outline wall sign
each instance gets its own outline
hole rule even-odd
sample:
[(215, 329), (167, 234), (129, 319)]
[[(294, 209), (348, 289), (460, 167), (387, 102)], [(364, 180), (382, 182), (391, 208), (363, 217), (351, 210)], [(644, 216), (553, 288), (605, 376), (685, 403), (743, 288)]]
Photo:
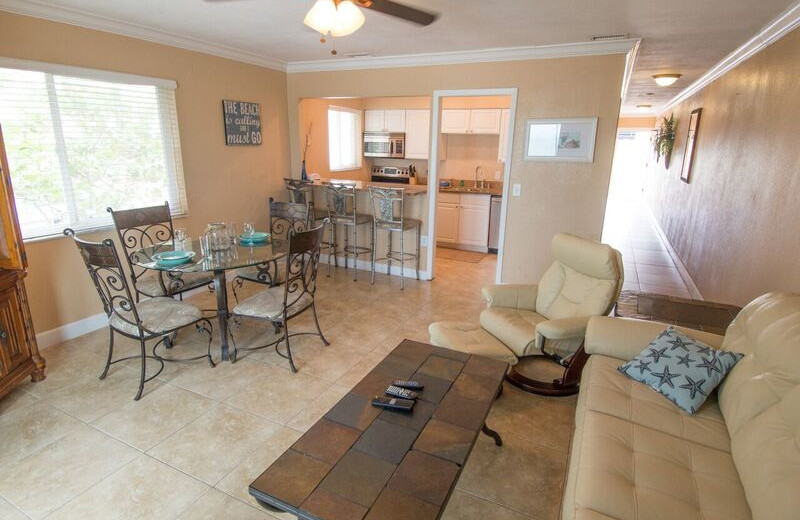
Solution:
[(245, 146), (260, 145), (262, 142), (260, 112), (260, 105), (256, 103), (228, 100), (222, 100), (225, 128), (226, 144), (230, 146)]
[(593, 162), (597, 122), (597, 117), (590, 118), (531, 119), (526, 122), (525, 160), (542, 161), (573, 162)]

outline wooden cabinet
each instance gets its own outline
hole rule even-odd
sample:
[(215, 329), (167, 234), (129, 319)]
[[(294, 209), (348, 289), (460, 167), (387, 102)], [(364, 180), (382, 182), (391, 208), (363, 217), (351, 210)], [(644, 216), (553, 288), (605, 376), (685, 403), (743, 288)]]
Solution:
[(504, 163), (508, 161), (507, 148), (510, 132), (510, 109), (503, 109), (501, 113), (500, 129), (498, 151), (498, 162), (502, 162)]
[(379, 132), (402, 133), (406, 131), (406, 124), (405, 120), (406, 114), (406, 110), (365, 110), (364, 115), (364, 131), (371, 132)]
[(430, 110), (407, 110), (405, 113), (406, 136), (405, 141), (405, 159), (428, 159), (430, 146)]
[(442, 112), (442, 133), (459, 134), (491, 134), (496, 135), (500, 133), (502, 109), (444, 109)]
[(467, 249), (484, 252), (488, 251), (488, 239), (490, 208), (490, 196), (486, 195), (450, 193), (439, 193), (437, 204), (436, 233), (437, 243), (450, 244)]
[(2, 137), (2, 129), (0, 129), (0, 224), (0, 303), (0, 398), (30, 375), (35, 382), (45, 379), (45, 362), (39, 353), (35, 338), (23, 280), (26, 274), (27, 262), (19, 229), (6, 155)]

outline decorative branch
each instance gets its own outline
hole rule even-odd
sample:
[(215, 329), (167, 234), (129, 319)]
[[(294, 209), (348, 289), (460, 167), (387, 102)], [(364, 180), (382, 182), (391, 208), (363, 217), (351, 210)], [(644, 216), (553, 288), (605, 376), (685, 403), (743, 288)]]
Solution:
[(306, 129), (304, 141), (302, 147), (302, 161), (305, 162), (306, 160), (307, 154), (311, 146), (311, 139), (313, 124), (310, 120)]

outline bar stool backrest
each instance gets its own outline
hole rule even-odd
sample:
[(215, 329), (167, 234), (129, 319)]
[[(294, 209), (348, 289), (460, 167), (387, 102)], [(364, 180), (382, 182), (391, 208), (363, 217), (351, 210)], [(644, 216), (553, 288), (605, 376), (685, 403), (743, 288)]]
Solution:
[(329, 217), (332, 223), (337, 224), (355, 224), (357, 209), (355, 183), (334, 183), (324, 184), (324, 190)]
[(313, 202), (313, 181), (287, 178), (284, 178), (284, 180), (288, 193), (290, 203), (309, 204)]
[(399, 188), (377, 187), (369, 186), (369, 191), (372, 207), (374, 220), (376, 227), (393, 230), (403, 230), (404, 208), (404, 198), (405, 188)]
[(288, 239), (291, 233), (304, 232), (309, 228), (310, 206), (304, 203), (290, 203), (278, 202), (271, 197), (269, 199), (269, 214), (271, 238), (276, 239)]

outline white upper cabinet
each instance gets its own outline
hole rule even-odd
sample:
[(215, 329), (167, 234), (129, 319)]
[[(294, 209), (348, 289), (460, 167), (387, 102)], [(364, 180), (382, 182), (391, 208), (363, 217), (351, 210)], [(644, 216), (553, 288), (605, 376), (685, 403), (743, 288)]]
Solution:
[(410, 159), (429, 159), (430, 137), (430, 110), (407, 110), (405, 113), (405, 126), (406, 130), (405, 147), (405, 158)]
[(508, 162), (507, 148), (510, 132), (510, 109), (502, 109), (500, 129), (498, 152), (498, 162)]
[(496, 135), (500, 133), (501, 119), (502, 109), (472, 109), (470, 113), (469, 133), (480, 134), (492, 134)]
[(406, 131), (406, 124), (405, 120), (406, 110), (364, 110), (364, 131), (369, 132), (381, 132), (402, 133)]
[(442, 133), (459, 134), (492, 134), (496, 135), (500, 133), (502, 109), (444, 109), (442, 112)]
[(441, 133), (452, 133), (456, 134), (469, 132), (470, 110), (466, 109), (444, 109), (442, 112), (442, 116)]

